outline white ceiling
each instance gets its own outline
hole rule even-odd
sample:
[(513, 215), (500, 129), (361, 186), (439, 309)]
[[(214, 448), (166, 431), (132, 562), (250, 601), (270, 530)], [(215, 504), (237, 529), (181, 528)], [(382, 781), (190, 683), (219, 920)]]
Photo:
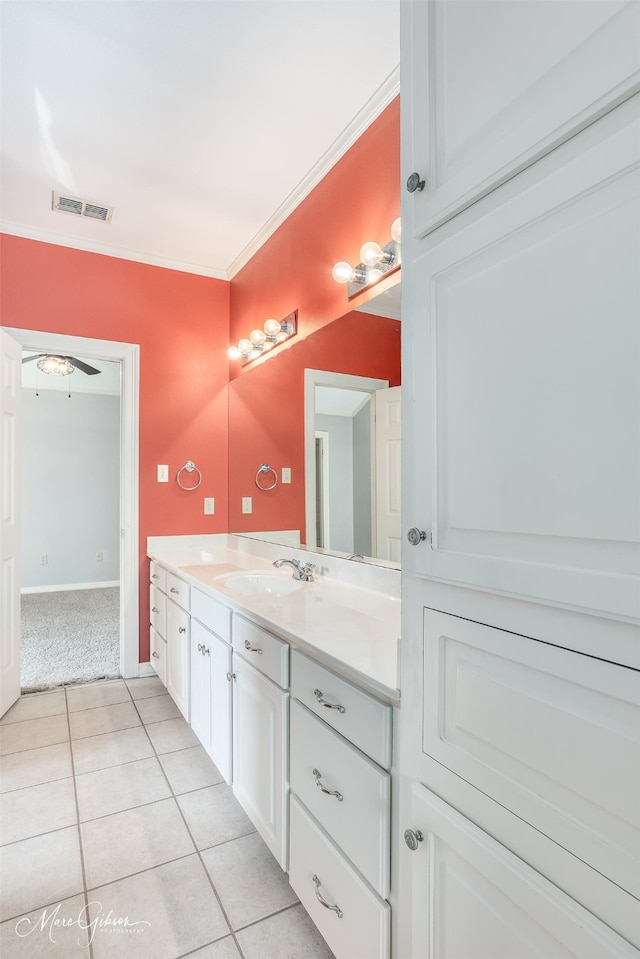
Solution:
[[(0, 226), (5, 232), (221, 278), (233, 275), (398, 91), (399, 0), (40, 0), (0, 0), (2, 96)], [(115, 208), (111, 224), (52, 211), (53, 190)]]

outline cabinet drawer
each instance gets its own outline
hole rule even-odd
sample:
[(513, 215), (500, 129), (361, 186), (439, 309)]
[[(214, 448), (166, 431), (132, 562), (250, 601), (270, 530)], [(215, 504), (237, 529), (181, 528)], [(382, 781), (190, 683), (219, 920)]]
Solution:
[(427, 609), (424, 613), (424, 689), (423, 750), (635, 896), (640, 895), (638, 868), (640, 791), (640, 675), (636, 671), (495, 628)]
[(385, 899), (389, 894), (390, 845), (390, 776), (295, 700), (291, 704), (290, 778), (291, 788), (340, 848), (378, 893)]
[(283, 688), (288, 688), (289, 682), (289, 647), (287, 643), (279, 639), (240, 616), (234, 614), (232, 627), (233, 649), (249, 662), (257, 669)]
[(159, 587), (152, 583), (150, 586), (150, 623), (154, 628), (163, 638), (166, 637), (166, 597)]
[[(290, 802), (290, 883), (337, 959), (388, 959), (390, 936), (390, 907), (373, 892), (325, 835), (293, 795)], [(318, 896), (340, 909), (342, 915), (322, 905)]]
[(329, 670), (294, 650), (292, 654), (292, 695), (361, 749), (383, 767), (390, 769), (392, 757), (392, 707), (379, 701)]
[(196, 619), (208, 629), (215, 633), (226, 642), (230, 642), (231, 610), (215, 599), (195, 588), (191, 588), (190, 608), (191, 616)]
[(166, 570), (162, 567), (158, 565), (155, 561), (150, 561), (150, 578), (151, 582), (164, 592), (166, 591)]
[(166, 572), (166, 590), (167, 596), (184, 609), (188, 611), (189, 607), (190, 589), (188, 584), (178, 577), (171, 573)]
[(153, 668), (164, 685), (166, 686), (166, 642), (151, 625), (150, 630), (150, 662)]

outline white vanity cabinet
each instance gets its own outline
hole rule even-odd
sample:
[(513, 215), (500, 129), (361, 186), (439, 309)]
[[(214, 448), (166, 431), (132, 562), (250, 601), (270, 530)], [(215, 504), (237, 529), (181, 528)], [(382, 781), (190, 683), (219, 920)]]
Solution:
[(192, 729), (227, 783), (231, 783), (232, 769), (232, 658), (230, 622), (231, 614), (228, 608), (196, 588), (191, 588), (191, 613), (190, 712)]
[(153, 668), (165, 686), (167, 682), (166, 617), (166, 571), (156, 563), (152, 561), (150, 565), (150, 661)]
[(390, 906), (386, 900), (390, 893), (390, 821), (392, 708), (296, 650), (292, 651), (292, 687), (290, 752), (291, 772), (291, 824), (290, 883), (338, 959), (388, 959), (390, 946)]
[(189, 585), (174, 574), (167, 572), (166, 576), (167, 588), (166, 618), (167, 664), (167, 690), (187, 721), (190, 719), (189, 696), (190, 690), (190, 625), (189, 602)]
[(287, 644), (234, 612), (232, 622), (233, 656), (233, 792), (284, 871), (288, 869), (289, 834), (289, 691), (289, 648)]

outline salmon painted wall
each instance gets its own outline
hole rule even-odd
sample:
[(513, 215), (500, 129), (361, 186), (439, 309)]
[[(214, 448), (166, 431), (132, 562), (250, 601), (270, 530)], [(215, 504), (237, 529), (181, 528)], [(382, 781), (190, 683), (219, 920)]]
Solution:
[[(227, 532), (228, 447), (227, 365), (226, 354), (229, 338), (229, 282), (222, 281), (2, 234), (0, 238), (1, 289), (0, 298), (0, 324), (9, 327), (140, 344), (140, 662), (149, 661), (149, 625), (148, 562), (145, 558), (147, 536)], [(175, 482), (175, 472), (190, 458), (203, 472), (203, 483), (197, 493), (182, 492)], [(170, 483), (156, 483), (156, 464), (169, 464)], [(216, 515), (204, 517), (202, 496), (215, 496)]]
[[(337, 261), (345, 260), (355, 265), (359, 260), (359, 249), (366, 240), (374, 240), (383, 245), (389, 241), (391, 224), (400, 214), (400, 119), (398, 97), (380, 115), (231, 281), (230, 343), (235, 343), (271, 316), (279, 320), (298, 309), (298, 337), (303, 338), (324, 325), (330, 323), (367, 299), (366, 293), (348, 302), (346, 288), (332, 280), (331, 270)], [(231, 363), (230, 378), (240, 375), (240, 363)]]
[[(398, 321), (353, 311), (300, 342), (292, 341), (290, 347), (252, 367), (230, 384), (229, 397), (230, 446), (229, 450), (230, 472), (229, 529), (234, 532), (282, 529), (301, 530), (301, 541), (305, 542), (304, 413), (304, 369), (308, 368), (347, 373), (389, 380), (390, 387), (400, 384), (400, 325)], [(282, 467), (291, 467), (292, 485), (277, 484), (272, 491), (260, 491), (255, 484), (256, 471), (263, 461), (275, 469), (280, 480)], [(245, 495), (253, 498), (253, 514), (242, 515), (240, 502)], [(264, 478), (263, 486), (273, 481), (270, 475)]]

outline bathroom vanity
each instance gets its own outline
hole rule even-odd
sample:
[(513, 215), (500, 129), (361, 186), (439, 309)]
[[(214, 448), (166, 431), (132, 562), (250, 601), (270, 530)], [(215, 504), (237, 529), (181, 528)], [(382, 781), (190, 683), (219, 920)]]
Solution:
[[(234, 536), (160, 538), (149, 541), (151, 664), (276, 859), (289, 876), (293, 888), (338, 959), (389, 959), (391, 926), (391, 771), (393, 764), (393, 715), (399, 703), (397, 660), (400, 625), (399, 572), (257, 542), (248, 543)], [(287, 566), (276, 571), (273, 560), (283, 557), (318, 561), (313, 582), (298, 581)]]

